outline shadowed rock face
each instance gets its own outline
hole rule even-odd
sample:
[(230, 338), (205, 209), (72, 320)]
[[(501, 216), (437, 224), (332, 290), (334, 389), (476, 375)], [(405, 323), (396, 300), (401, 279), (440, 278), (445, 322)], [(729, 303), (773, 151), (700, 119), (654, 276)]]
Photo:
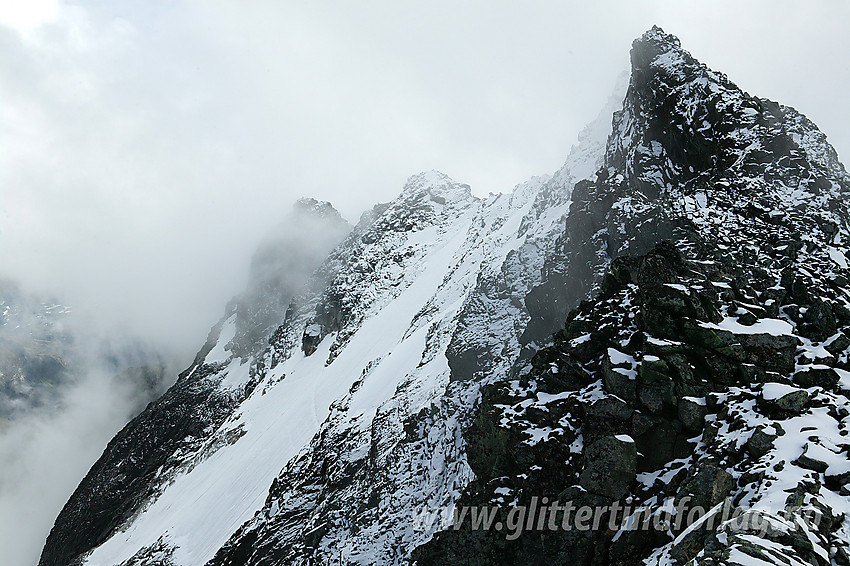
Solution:
[[(527, 301), (537, 326), (558, 319), (545, 309), (554, 297), (569, 306), (592, 294), (572, 311), (551, 345), (539, 351), (519, 379), (485, 386), (477, 419), (465, 436), (475, 477), (459, 504), (500, 506), (497, 520), (506, 525), (512, 508), (505, 500), (530, 507), (532, 497), (581, 505), (609, 506), (615, 501), (656, 510), (665, 499), (711, 508), (731, 494), (736, 502), (761, 501), (776, 518), (790, 512), (796, 499), (786, 492), (806, 493), (827, 518), (808, 536), (798, 524), (756, 537), (744, 527), (699, 528), (673, 542), (685, 529), (633, 531), (531, 531), (509, 541), (503, 532), (474, 530), (468, 524), (441, 532), (412, 554), (418, 564), (643, 564), (645, 559), (724, 565), (739, 550), (768, 562), (791, 556), (807, 564), (824, 564), (825, 552), (845, 557), (847, 542), (838, 517), (848, 510), (834, 504), (846, 476), (823, 488), (829, 472), (847, 467), (847, 453), (830, 451), (832, 467), (809, 456), (834, 441), (845, 448), (850, 384), (846, 379), (850, 325), (847, 292), (848, 176), (822, 134), (797, 111), (748, 95), (682, 50), (678, 40), (655, 27), (632, 45), (632, 78), (622, 112), (615, 116), (605, 164), (595, 179), (576, 186), (567, 224), (563, 276), (533, 290)], [(830, 438), (812, 437), (793, 465), (777, 447), (792, 433), (804, 444), (806, 420)], [(632, 438), (637, 451), (636, 473), (625, 441)]]
[(178, 465), (173, 453), (191, 444), (193, 438), (202, 437), (206, 428), (220, 423), (234, 406), (235, 400), (221, 394), (215, 389), (216, 381), (207, 379), (205, 367), (190, 378), (185, 371), (173, 387), (121, 430), (107, 446), (103, 454), (77, 488), (61, 512), (49, 536), (39, 564), (70, 564), (73, 558), (107, 539), (112, 532), (138, 511), (139, 505), (151, 496), (153, 480)]

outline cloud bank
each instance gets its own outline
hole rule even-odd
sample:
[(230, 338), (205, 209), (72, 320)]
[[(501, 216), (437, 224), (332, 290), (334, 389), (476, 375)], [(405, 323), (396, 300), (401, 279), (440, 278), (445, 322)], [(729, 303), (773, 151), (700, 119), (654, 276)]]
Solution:
[(434, 167), (468, 184), (479, 194), (506, 191), (531, 176), (557, 170), (583, 124), (595, 115), (627, 63), (630, 41), (656, 22), (677, 35), (705, 63), (727, 72), (742, 88), (798, 107), (824, 129), (841, 154), (850, 154), (850, 138), (842, 94), (850, 84), (850, 70), (836, 62), (850, 47), (843, 23), (850, 17), (850, 4), (821, 1), (802, 4), (785, 1), (686, 3), (669, 1), (635, 2), (438, 2), (307, 3), (198, 1), (105, 3), (41, 1), (0, 11), (0, 80), (4, 86), (0, 131), (0, 274), (71, 296), (74, 303), (189, 352), (221, 312), (221, 305), (243, 286), (252, 247), (301, 195), (332, 201), (350, 221), (375, 201), (393, 199), (408, 175)]

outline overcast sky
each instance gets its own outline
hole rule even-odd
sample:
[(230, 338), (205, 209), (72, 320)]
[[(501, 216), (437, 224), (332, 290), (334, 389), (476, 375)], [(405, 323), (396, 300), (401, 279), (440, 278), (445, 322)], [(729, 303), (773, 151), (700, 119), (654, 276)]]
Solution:
[(196, 349), (229, 297), (241, 289), (251, 250), (300, 195), (330, 200), (352, 222), (370, 204), (394, 198), (409, 175), (433, 167), (471, 185), (477, 194), (506, 191), (531, 176), (552, 172), (561, 165), (582, 126), (597, 115), (627, 64), (631, 40), (656, 23), (680, 37), (685, 48), (750, 92), (794, 106), (818, 123), (842, 156), (850, 156), (850, 125), (847, 108), (850, 2), (782, 1), (476, 2), (293, 2), (158, 0), (73, 2), (0, 0), (0, 275), (17, 277), (30, 287), (53, 290), (75, 304), (184, 349)]

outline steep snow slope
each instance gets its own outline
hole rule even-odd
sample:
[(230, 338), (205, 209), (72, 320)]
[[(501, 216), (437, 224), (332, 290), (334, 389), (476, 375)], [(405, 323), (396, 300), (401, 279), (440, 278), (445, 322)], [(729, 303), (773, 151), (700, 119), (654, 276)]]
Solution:
[[(479, 200), (466, 187), (435, 171), (413, 176), (395, 201), (367, 213), (349, 237), (334, 251), (291, 304), (269, 347), (256, 358), (234, 343), (238, 313), (230, 315), (210, 334), (214, 337), (164, 400), (152, 408), (147, 419), (131, 425), (116, 439), (90, 475), (98, 480), (83, 484), (58, 521), (42, 558), (42, 564), (62, 564), (88, 549), (85, 564), (202, 564), (218, 553), (245, 552), (238, 532), (250, 531), (255, 538), (273, 537), (277, 552), (288, 552), (291, 560), (332, 551), (361, 556), (362, 563), (402, 559), (429, 535), (412, 530), (410, 507), (429, 501), (450, 502), (469, 479), (459, 432), (472, 413), (480, 376), (509, 370), (521, 352), (519, 338), (529, 318), (522, 298), (545, 278), (544, 263), (554, 253), (575, 180), (601, 165), (612, 107), (582, 137), (564, 167), (552, 178), (533, 179), (511, 193)], [(109, 522), (70, 525), (70, 517), (85, 517), (105, 485), (129, 483), (121, 473), (111, 476), (108, 462), (129, 457), (158, 462), (156, 469), (133, 473), (140, 486), (121, 501), (121, 512), (112, 511)], [(134, 452), (146, 433), (187, 417), (192, 424), (154, 433), (166, 437), (150, 449), (158, 456)], [(81, 533), (92, 542), (69, 553), (58, 542)], [(327, 534), (311, 533), (312, 546), (304, 544), (305, 522), (327, 525)]]
[(305, 199), (296, 204), (280, 226), (259, 249), (252, 262), (251, 276), (246, 292), (228, 305), (226, 317), (213, 330), (194, 363), (165, 394), (130, 423), (112, 440), (99, 460), (89, 472), (63, 509), (50, 535), (42, 561), (61, 563), (105, 540), (115, 527), (137, 513), (140, 503), (160, 492), (160, 486), (179, 470), (192, 465), (196, 449), (215, 450), (206, 442), (219, 425), (252, 389), (252, 383), (244, 383), (249, 377), (250, 364), (230, 360), (235, 352), (247, 362), (267, 347), (270, 334), (277, 327), (269, 321), (282, 318), (293, 295), (300, 290), (327, 253), (352, 229), (328, 203)]
[[(394, 281), (410, 279), (398, 293), (392, 285), (376, 290), (375, 302), (369, 305), (375, 312), (363, 315), (363, 322), (328, 365), (331, 348), (339, 337), (338, 333), (327, 334), (308, 358), (300, 348), (288, 353), (287, 358), (263, 374), (254, 393), (239, 406), (238, 414), (224, 422), (214, 436), (233, 437), (235, 442), (223, 446), (200, 462), (188, 473), (180, 474), (149, 507), (145, 509), (128, 530), (115, 536), (89, 557), (88, 564), (116, 564), (129, 557), (128, 549), (145, 547), (159, 539), (178, 547), (172, 558), (177, 564), (198, 564), (207, 561), (239, 526), (261, 507), (270, 485), (282, 466), (310, 441), (328, 415), (330, 403), (346, 393), (371, 361), (382, 360), (371, 372), (367, 385), (357, 397), (360, 413), (375, 409), (376, 401), (385, 399), (392, 393), (394, 380), (404, 376), (406, 365), (419, 360), (425, 341), (423, 332), (415, 332), (401, 340), (418, 310), (436, 290), (464, 238), (464, 230), (439, 232), (437, 225), (429, 225), (416, 232), (405, 242), (410, 253), (404, 266), (392, 265)], [(438, 197), (457, 197), (444, 212), (451, 223), (466, 227), (472, 219), (472, 196), (459, 191), (437, 193)], [(242, 362), (226, 364), (224, 383), (236, 372), (249, 378)]]

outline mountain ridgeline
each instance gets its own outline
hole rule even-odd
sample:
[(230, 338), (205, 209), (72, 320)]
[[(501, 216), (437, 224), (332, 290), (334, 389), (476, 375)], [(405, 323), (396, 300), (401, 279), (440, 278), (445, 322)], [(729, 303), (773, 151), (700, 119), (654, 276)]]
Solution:
[[(116, 435), (61, 512), (43, 550), (41, 566), (124, 566), (338, 564), (655, 564), (850, 564), (850, 363), (849, 176), (821, 132), (797, 110), (742, 92), (727, 77), (700, 64), (670, 35), (655, 27), (632, 44), (630, 81), (580, 137), (561, 170), (484, 200), (437, 171), (411, 177), (397, 200), (374, 207), (351, 229), (326, 203), (302, 202), (311, 217), (299, 230), (304, 245), (268, 245), (255, 259), (249, 292), (232, 303), (178, 383)], [(604, 510), (595, 529), (549, 529), (545, 519), (513, 534), (464, 522), (421, 522), (422, 513), (459, 506), (493, 509), (502, 528), (519, 505), (532, 508), (543, 499)], [(732, 519), (689, 524), (663, 518), (687, 501), (711, 512), (731, 504), (739, 513)], [(632, 529), (635, 510), (658, 519), (650, 529)], [(802, 521), (800, 511), (817, 514), (818, 521)]]

